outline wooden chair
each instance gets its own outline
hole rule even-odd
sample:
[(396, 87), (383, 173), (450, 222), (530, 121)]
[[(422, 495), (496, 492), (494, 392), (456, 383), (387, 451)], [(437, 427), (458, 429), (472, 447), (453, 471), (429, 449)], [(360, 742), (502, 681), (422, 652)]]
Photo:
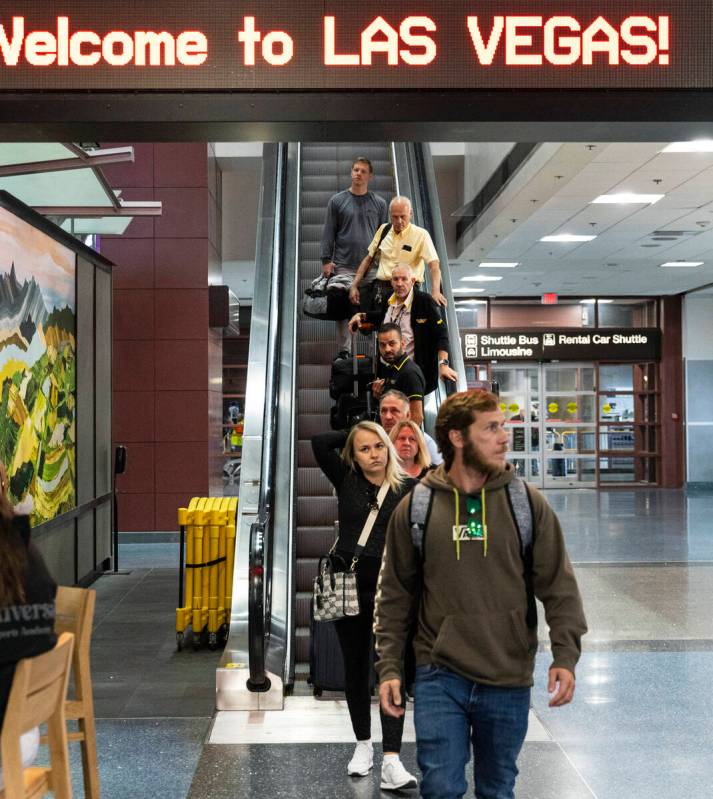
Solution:
[[(39, 799), (51, 791), (56, 799), (72, 799), (65, 714), (65, 704), (74, 636), (64, 632), (53, 649), (41, 655), (19, 661), (15, 673), (0, 737), (0, 751), (2, 755), (4, 790), (0, 790), (0, 799)], [(20, 745), (20, 736), (46, 721), (51, 766), (22, 768)]]
[(85, 795), (85, 799), (100, 799), (100, 791), (96, 743), (96, 734), (90, 661), (90, 650), (96, 595), (96, 590), (59, 586), (56, 597), (56, 618), (55, 629), (57, 633), (68, 632), (76, 636), (72, 660), (72, 674), (74, 685), (74, 697), (66, 699), (65, 716), (67, 721), (73, 720), (78, 722), (79, 729), (75, 731), (68, 731), (68, 740), (80, 742), (82, 759)]

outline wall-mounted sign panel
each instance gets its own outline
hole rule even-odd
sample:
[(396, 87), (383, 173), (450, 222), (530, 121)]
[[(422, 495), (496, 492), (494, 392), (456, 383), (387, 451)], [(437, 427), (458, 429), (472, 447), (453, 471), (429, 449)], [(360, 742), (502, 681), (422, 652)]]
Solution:
[(539, 361), (567, 360), (602, 361), (625, 361), (629, 362), (659, 360), (661, 348), (660, 330), (656, 328), (618, 329), (605, 328), (591, 329), (582, 328), (527, 330), (498, 329), (483, 331), (463, 331), (463, 354), (466, 361), (518, 360)]
[(3, 3), (0, 15), (0, 90), (163, 89), (280, 90), (369, 89), (593, 89), (713, 88), (711, 0), (564, 0), (560, 3), (490, 0), (471, 2), (428, 0), (413, 4), (311, 0), (236, 3), (232, 0), (166, 0), (159, 3), (98, 4), (95, 0), (37, 1)]

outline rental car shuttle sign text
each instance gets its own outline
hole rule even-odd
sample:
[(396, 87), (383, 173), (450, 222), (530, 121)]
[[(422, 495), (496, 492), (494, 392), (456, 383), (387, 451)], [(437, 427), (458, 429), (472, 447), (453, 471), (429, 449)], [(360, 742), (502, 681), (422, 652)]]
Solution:
[(636, 361), (658, 360), (660, 356), (660, 330), (653, 328), (619, 330), (606, 328), (592, 329), (574, 328), (536, 331), (495, 329), (486, 332), (468, 333), (464, 334), (464, 358), (469, 361), (508, 360), (577, 360)]
[(519, 0), (427, 0), (399, 3), (316, 0), (259, 2), (224, 0), (166, 0), (159, 3), (98, 4), (95, 0), (67, 0), (63, 2), (4, 2), (0, 11), (0, 90), (105, 89), (222, 89), (227, 90), (418, 89), (619, 88), (628, 89), (713, 88), (711, 0), (564, 0), (560, 3)]

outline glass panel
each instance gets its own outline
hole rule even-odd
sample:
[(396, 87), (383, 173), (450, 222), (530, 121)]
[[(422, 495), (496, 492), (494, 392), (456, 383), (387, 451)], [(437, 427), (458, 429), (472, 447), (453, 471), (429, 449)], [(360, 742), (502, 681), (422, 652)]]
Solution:
[(596, 462), (594, 458), (577, 458), (553, 457), (547, 459), (547, 485), (571, 485), (595, 482), (595, 470)]
[(595, 397), (591, 395), (554, 395), (546, 395), (545, 401), (546, 421), (575, 422), (593, 423), (595, 419)]
[(545, 447), (548, 453), (565, 452), (575, 454), (586, 452), (594, 452), (595, 432), (595, 428), (582, 428), (568, 429), (561, 427), (548, 427), (546, 433)]
[(594, 367), (545, 367), (545, 387), (547, 391), (593, 391), (595, 384), (594, 376), (595, 372)]
[(602, 365), (599, 369), (599, 387), (600, 391), (632, 391), (634, 387), (633, 382), (633, 369), (631, 364), (621, 364), (619, 365)]
[(605, 303), (599, 300), (598, 305), (599, 327), (640, 327), (654, 327), (656, 323), (655, 300), (643, 299), (615, 299)]
[(599, 459), (600, 469), (600, 483), (627, 482), (635, 482), (634, 463), (634, 457), (625, 458), (615, 457), (605, 457)]
[(532, 482), (539, 479), (539, 462), (538, 458), (521, 457), (517, 458), (508, 458), (509, 462), (513, 465), (516, 473), (522, 478)]
[(635, 438), (633, 426), (622, 426), (608, 427), (600, 429), (599, 440), (600, 450), (633, 450), (635, 447)]
[(611, 421), (634, 420), (634, 399), (632, 395), (620, 395), (612, 396), (599, 396), (599, 417), (601, 421)]
[(487, 301), (475, 300), (455, 300), (455, 306), (459, 328), (462, 330), (469, 328), (483, 328), (487, 326)]

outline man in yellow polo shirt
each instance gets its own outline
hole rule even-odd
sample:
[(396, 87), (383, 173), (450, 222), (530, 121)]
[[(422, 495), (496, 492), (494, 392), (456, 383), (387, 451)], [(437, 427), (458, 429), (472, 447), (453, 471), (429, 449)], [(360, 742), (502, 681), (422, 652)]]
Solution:
[(439, 259), (428, 231), (411, 223), (413, 213), (410, 200), (402, 196), (394, 197), (389, 206), (391, 226), (386, 235), (382, 236), (384, 225), (379, 227), (368, 249), (368, 253), (359, 266), (350, 289), (350, 298), (353, 304), (359, 305), (359, 285), (371, 267), (378, 253), (378, 267), (376, 279), (384, 284), (384, 291), (390, 293), (391, 289), (390, 282), (393, 269), (397, 263), (407, 263), (411, 268), (418, 284), (423, 284), (425, 271), (424, 263), (428, 265), (431, 278), (431, 295), (439, 305), (446, 306), (446, 299), (441, 292), (441, 277)]

